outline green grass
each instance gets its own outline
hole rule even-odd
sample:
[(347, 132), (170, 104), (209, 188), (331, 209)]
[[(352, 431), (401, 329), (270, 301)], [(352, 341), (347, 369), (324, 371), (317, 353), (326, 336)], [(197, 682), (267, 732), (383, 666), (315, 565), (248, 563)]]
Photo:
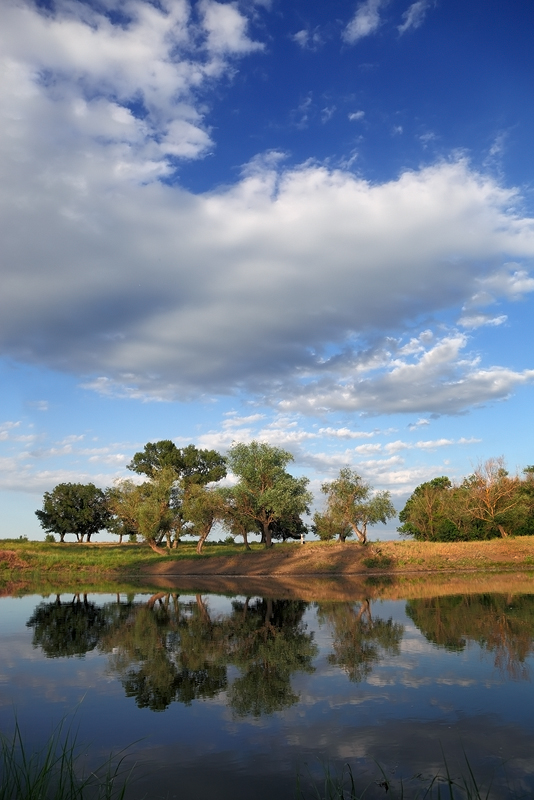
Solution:
[[(113, 543), (97, 543), (83, 544), (75, 542), (53, 543), (15, 539), (5, 539), (0, 541), (0, 580), (3, 573), (23, 572), (32, 574), (61, 573), (72, 571), (82, 572), (88, 575), (92, 573), (110, 573), (118, 575), (135, 575), (143, 571), (146, 566), (163, 562), (201, 559), (247, 553), (241, 545), (209, 543), (200, 556), (195, 552), (196, 542), (181, 542), (176, 549), (170, 550), (168, 555), (160, 556), (145, 545), (127, 543), (120, 545)], [(253, 543), (251, 552), (264, 551), (263, 546)], [(15, 556), (1, 556), (7, 551)]]
[(63, 720), (55, 729), (42, 749), (35, 751), (28, 750), (17, 722), (12, 737), (7, 737), (0, 733), (0, 800), (124, 800), (129, 773), (124, 762), (124, 752), (116, 757), (111, 756), (96, 769), (88, 772), (81, 763), (82, 751), (86, 749), (78, 743), (77, 736)]

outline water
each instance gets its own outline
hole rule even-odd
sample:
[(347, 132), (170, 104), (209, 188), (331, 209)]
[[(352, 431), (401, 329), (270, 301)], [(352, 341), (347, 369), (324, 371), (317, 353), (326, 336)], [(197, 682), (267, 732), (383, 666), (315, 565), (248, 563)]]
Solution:
[[(117, 594), (67, 594), (0, 598), (0, 727), (5, 734), (14, 729), (14, 711), (28, 745), (38, 747), (66, 714), (86, 747), (88, 763), (99, 762), (128, 745), (135, 776), (129, 798), (275, 799), (294, 798), (298, 773), (302, 776), (305, 796), (312, 796), (308, 784), (328, 767), (335, 771), (348, 761), (362, 786), (370, 784), (368, 796), (382, 797), (377, 761), (388, 780), (421, 781), (443, 769), (443, 752), (452, 771), (466, 773), (464, 753), (483, 784), (493, 779), (493, 797), (534, 793), (534, 594), (474, 594), (395, 600), (359, 596), (346, 601), (304, 602), (293, 589), (291, 599), (242, 594), (232, 597), (167, 590), (126, 595), (117, 586)], [(309, 581), (302, 596), (310, 597)]]

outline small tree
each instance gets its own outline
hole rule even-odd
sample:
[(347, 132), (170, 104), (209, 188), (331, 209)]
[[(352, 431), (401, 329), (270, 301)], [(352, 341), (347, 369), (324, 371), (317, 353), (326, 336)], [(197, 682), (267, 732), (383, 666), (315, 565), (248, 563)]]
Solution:
[(93, 484), (69, 483), (63, 483), (57, 485), (52, 492), (45, 492), (43, 500), (43, 508), (35, 512), (41, 526), (46, 532), (59, 535), (60, 541), (64, 542), (66, 534), (75, 534), (78, 542), (90, 541), (92, 535), (107, 527), (109, 516), (105, 493)]
[(193, 483), (185, 492), (183, 504), (183, 513), (192, 526), (187, 532), (199, 537), (196, 548), (196, 553), (201, 554), (203, 546), (214, 524), (224, 516), (225, 497), (221, 490), (206, 487)]
[[(372, 489), (357, 472), (347, 467), (340, 470), (338, 478), (332, 482), (323, 484), (322, 492), (327, 495), (327, 509), (324, 516), (328, 518), (328, 526), (338, 531), (339, 541), (345, 541), (350, 530), (350, 535), (355, 534), (362, 544), (367, 544), (367, 528), (380, 522), (386, 524), (387, 520), (395, 516), (395, 510), (391, 502), (389, 491), (378, 492), (372, 497)], [(320, 516), (316, 520), (316, 527), (318, 520), (324, 531), (326, 523)]]
[(416, 540), (441, 541), (450, 538), (456, 538), (453, 533), (457, 530), (450, 517), (457, 517), (453, 512), (453, 503), (449, 493), (453, 485), (447, 476), (440, 476), (417, 486), (399, 514), (401, 525), (398, 530), (402, 535), (413, 536)]
[(503, 457), (489, 459), (479, 465), (473, 474), (464, 480), (461, 488), (465, 489), (465, 512), (468, 517), (481, 522), (492, 530), (498, 530), (502, 537), (508, 536), (510, 530), (518, 521), (517, 516), (524, 516), (525, 506), (525, 497), (521, 490), (519, 478), (508, 474)]

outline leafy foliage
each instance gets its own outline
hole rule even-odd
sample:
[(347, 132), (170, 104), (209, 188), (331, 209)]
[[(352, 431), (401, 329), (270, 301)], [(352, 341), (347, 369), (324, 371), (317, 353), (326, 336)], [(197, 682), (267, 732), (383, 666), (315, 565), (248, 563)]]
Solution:
[(378, 492), (373, 495), (371, 488), (356, 471), (347, 467), (340, 470), (338, 478), (332, 482), (323, 484), (322, 491), (327, 497), (327, 508), (325, 514), (316, 514), (314, 519), (316, 532), (324, 540), (332, 538), (337, 534), (340, 541), (344, 541), (354, 533), (362, 544), (367, 543), (367, 527), (381, 522), (386, 525), (387, 520), (395, 516), (395, 510), (391, 502), (390, 493), (386, 491)]
[(110, 517), (107, 506), (105, 493), (93, 484), (67, 483), (61, 483), (56, 486), (52, 492), (45, 492), (43, 502), (43, 508), (35, 512), (43, 529), (52, 534), (58, 534), (62, 543), (66, 534), (75, 534), (79, 542), (84, 541), (84, 536), (88, 542), (92, 535), (107, 527)]
[(266, 547), (271, 547), (274, 529), (291, 519), (295, 525), (295, 518), (308, 511), (312, 498), (307, 488), (309, 482), (307, 478), (297, 478), (286, 472), (286, 467), (294, 458), (289, 452), (262, 442), (253, 441), (249, 444), (240, 443), (233, 445), (228, 454), (228, 463), (232, 471), (239, 479), (232, 492), (233, 504), (240, 517), (249, 520), (250, 526), (261, 532), (263, 541)]
[(524, 472), (525, 478), (509, 475), (502, 458), (488, 460), (477, 467), (473, 473), (456, 486), (444, 475), (420, 485), (414, 490), (398, 517), (402, 524), (398, 529), (400, 533), (422, 541), (461, 541), (490, 539), (500, 536), (532, 534), (534, 530), (534, 474), (527, 468)]

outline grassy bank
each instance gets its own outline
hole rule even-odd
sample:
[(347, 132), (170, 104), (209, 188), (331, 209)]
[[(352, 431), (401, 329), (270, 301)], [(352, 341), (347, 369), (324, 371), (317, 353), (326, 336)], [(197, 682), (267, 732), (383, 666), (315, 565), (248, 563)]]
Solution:
[(146, 547), (137, 544), (73, 543), (60, 544), (17, 540), (1, 540), (0, 545), (0, 581), (31, 576), (73, 576), (94, 579), (174, 575), (222, 576), (343, 575), (397, 575), (405, 573), (475, 571), (534, 570), (534, 537), (509, 538), (483, 542), (431, 543), (404, 541), (372, 543), (365, 547), (353, 542), (345, 544), (310, 542), (303, 546), (298, 543), (277, 544), (268, 552), (257, 544), (247, 553), (238, 545), (210, 545), (200, 557), (195, 552), (195, 543), (184, 543), (167, 556), (159, 556)]

